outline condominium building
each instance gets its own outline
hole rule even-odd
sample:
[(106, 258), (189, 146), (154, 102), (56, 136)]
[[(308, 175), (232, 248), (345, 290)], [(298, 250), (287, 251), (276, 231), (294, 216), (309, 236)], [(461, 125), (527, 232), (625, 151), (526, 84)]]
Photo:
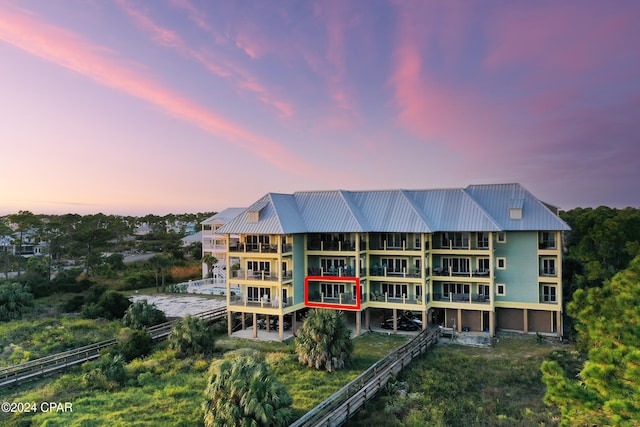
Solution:
[[(207, 278), (211, 277), (215, 282), (222, 283), (226, 283), (226, 270), (228, 245), (236, 246), (240, 236), (232, 234), (231, 235), (219, 233), (219, 229), (230, 220), (244, 212), (245, 208), (228, 208), (221, 211), (201, 222), (202, 254), (203, 261), (202, 268), (202, 277)], [(206, 261), (210, 256), (214, 257), (218, 261), (212, 266), (208, 265)], [(212, 267), (210, 272), (208, 267)]]
[(462, 331), (483, 331), (493, 335), (497, 329), (561, 336), (562, 332), (562, 232), (570, 229), (558, 216), (555, 208), (543, 203), (519, 184), (492, 184), (453, 189), (366, 191), (319, 191), (288, 194), (268, 193), (216, 230), (226, 237), (227, 288), (241, 288), (240, 296), (227, 291), (229, 316), (252, 314), (255, 336), (258, 316), (278, 319), (280, 340), (286, 318), (296, 327), (296, 312), (313, 306), (341, 310), (354, 321), (357, 333), (381, 320), (393, 319), (393, 329), (397, 328), (400, 315), (409, 312), (418, 317), (423, 328), (438, 325)]

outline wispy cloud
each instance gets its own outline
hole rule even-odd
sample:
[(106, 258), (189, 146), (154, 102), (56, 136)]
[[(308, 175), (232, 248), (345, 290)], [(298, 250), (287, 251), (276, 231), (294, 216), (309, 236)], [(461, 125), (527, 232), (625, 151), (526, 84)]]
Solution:
[[(126, 0), (118, 0), (118, 3), (127, 14), (133, 19), (137, 26), (150, 35), (151, 39), (161, 46), (174, 49), (184, 56), (192, 58), (198, 61), (209, 71), (220, 77), (232, 80), (237, 89), (253, 93), (260, 102), (276, 110), (281, 118), (288, 118), (294, 115), (294, 109), (291, 103), (274, 94), (274, 91), (258, 81), (252, 73), (227, 59), (221, 59), (214, 56), (211, 50), (197, 49), (192, 48), (175, 32), (160, 25), (153, 21), (147, 11), (136, 8)], [(199, 26), (209, 32), (213, 32), (194, 6), (186, 0), (183, 0), (176, 4), (188, 11), (191, 20), (200, 23)]]
[[(315, 171), (316, 167), (296, 155), (274, 141), (254, 133), (214, 113), (165, 87), (150, 76), (139, 71), (143, 67), (133, 62), (122, 59), (116, 52), (91, 43), (75, 33), (47, 23), (28, 11), (11, 6), (0, 8), (0, 39), (26, 52), (83, 75), (101, 84), (121, 91), (129, 95), (146, 101), (159, 108), (166, 113), (194, 124), (210, 133), (262, 158), (282, 170), (299, 175), (306, 175)], [(165, 40), (177, 40), (169, 35)]]

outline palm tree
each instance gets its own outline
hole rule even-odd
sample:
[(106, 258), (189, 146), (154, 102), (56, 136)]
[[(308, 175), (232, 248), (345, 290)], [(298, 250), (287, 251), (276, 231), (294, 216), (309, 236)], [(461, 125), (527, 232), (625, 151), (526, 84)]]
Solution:
[(157, 308), (155, 304), (150, 304), (145, 300), (141, 300), (130, 305), (124, 315), (122, 321), (124, 326), (136, 329), (142, 329), (162, 323), (167, 321), (165, 313)]
[(341, 311), (325, 309), (310, 310), (309, 316), (305, 320), (295, 340), (295, 346), (298, 357), (300, 363), (316, 369), (325, 369), (330, 372), (343, 367), (350, 360), (353, 349), (353, 343), (351, 339), (351, 333)]
[(209, 254), (204, 255), (202, 259), (203, 263), (207, 265), (208, 270), (207, 274), (207, 278), (209, 278), (213, 277), (213, 269), (214, 265), (218, 263), (218, 259), (214, 256), (213, 255), (208, 253)]
[(165, 274), (166, 270), (172, 265), (171, 259), (165, 255), (155, 255), (148, 261), (151, 265), (155, 272), (156, 286), (156, 292), (159, 292), (159, 288), (158, 279), (160, 274), (162, 281), (162, 292), (165, 292)]
[(206, 400), (203, 405), (205, 426), (287, 426), (292, 416), (290, 408), (292, 400), (286, 388), (276, 379), (271, 374), (266, 363), (247, 356), (231, 360), (213, 361), (211, 369), (212, 373), (205, 392)]
[(199, 317), (189, 315), (175, 322), (171, 335), (168, 338), (169, 346), (178, 351), (179, 355), (190, 356), (197, 354), (201, 354), (208, 355), (213, 353), (215, 345), (214, 330), (208, 328), (206, 320)]

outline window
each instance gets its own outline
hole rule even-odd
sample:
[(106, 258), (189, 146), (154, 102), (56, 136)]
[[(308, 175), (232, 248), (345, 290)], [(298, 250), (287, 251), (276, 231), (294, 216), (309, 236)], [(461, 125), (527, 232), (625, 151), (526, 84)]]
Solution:
[(555, 232), (541, 232), (540, 235), (540, 249), (555, 249), (556, 245)]
[(270, 299), (270, 288), (254, 287), (247, 287), (247, 295), (248, 301), (253, 302), (260, 302), (263, 298), (267, 303)]
[(381, 247), (387, 249), (387, 248), (392, 249), (403, 249), (406, 244), (406, 240), (402, 237), (405, 237), (400, 233), (384, 233), (380, 235), (381, 241)]
[(268, 235), (246, 235), (245, 239), (247, 250), (251, 250), (255, 251), (259, 250), (261, 244), (269, 245), (270, 241)]
[(478, 286), (478, 294), (483, 296), (488, 297), (490, 296), (490, 285), (480, 284)]
[(490, 270), (490, 259), (488, 258), (478, 258), (477, 261), (477, 271), (482, 273), (491, 271)]
[(496, 239), (497, 243), (506, 243), (506, 233), (503, 231), (499, 231), (498, 233), (497, 231), (497, 235)]
[(496, 284), (496, 295), (499, 296), (506, 296), (506, 285), (504, 284)]
[(446, 273), (450, 271), (453, 274), (467, 274), (470, 272), (469, 267), (469, 258), (456, 258), (442, 257), (442, 267)]
[(543, 302), (548, 303), (557, 303), (556, 286), (554, 285), (543, 285), (542, 300)]
[(556, 276), (556, 270), (555, 268), (556, 262), (555, 258), (543, 258), (542, 261), (542, 272), (541, 272), (543, 276)]
[(506, 258), (502, 257), (497, 257), (496, 260), (496, 268), (499, 269), (503, 270), (506, 269)]
[(397, 258), (382, 258), (381, 260), (383, 272), (386, 267), (386, 274), (402, 274), (408, 271), (407, 264), (407, 259)]
[(339, 298), (340, 294), (345, 294), (345, 283), (321, 283), (321, 291), (326, 298)]
[(383, 283), (382, 285), (383, 293), (386, 293), (389, 298), (400, 298), (408, 296), (407, 293), (407, 284), (401, 284)]
[(262, 271), (269, 272), (270, 270), (270, 262), (268, 261), (247, 261), (247, 270), (258, 271)]
[(345, 266), (345, 258), (320, 258), (320, 265), (324, 272), (333, 272), (338, 271), (341, 267), (344, 268)]
[(422, 296), (422, 285), (416, 285), (415, 288), (415, 295), (416, 299), (420, 299)]
[(469, 294), (469, 288), (470, 290), (469, 284), (451, 283), (443, 283), (443, 297), (449, 297), (449, 294)]
[(489, 234), (485, 232), (480, 232), (482, 233), (477, 233), (477, 247), (480, 248), (488, 248), (489, 246)]
[(469, 245), (469, 233), (465, 232), (446, 232), (442, 234), (442, 247), (449, 247), (450, 243), (452, 248), (467, 248)]

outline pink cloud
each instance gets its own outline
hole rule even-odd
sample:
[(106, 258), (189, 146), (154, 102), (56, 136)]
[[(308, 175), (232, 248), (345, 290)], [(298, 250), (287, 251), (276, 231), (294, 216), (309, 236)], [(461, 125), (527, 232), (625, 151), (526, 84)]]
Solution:
[[(161, 46), (173, 48), (185, 56), (193, 58), (203, 64), (207, 70), (220, 77), (234, 80), (238, 88), (255, 93), (258, 100), (276, 110), (281, 118), (288, 118), (294, 115), (294, 108), (290, 103), (281, 99), (273, 94), (273, 90), (258, 82), (252, 74), (227, 60), (221, 60), (213, 57), (210, 51), (205, 52), (190, 48), (178, 34), (157, 24), (143, 11), (135, 8), (125, 0), (117, 0), (119, 4), (141, 29), (150, 34), (152, 39)], [(183, 0), (179, 5), (189, 11), (190, 16), (198, 16), (195, 7)]]
[(484, 61), (486, 68), (493, 71), (502, 71), (516, 67), (526, 66), (528, 71), (526, 75), (530, 82), (537, 83), (550, 78), (562, 78), (571, 79), (598, 68), (604, 68), (615, 62), (620, 61), (630, 51), (637, 50), (637, 21), (640, 16), (638, 8), (625, 7), (620, 3), (607, 3), (591, 2), (588, 7), (581, 3), (535, 3), (518, 3), (517, 7), (506, 7), (500, 8), (490, 15), (486, 31), (489, 52)]
[(65, 68), (72, 70), (108, 87), (113, 88), (150, 103), (168, 114), (194, 124), (213, 135), (221, 137), (231, 142), (235, 145), (260, 157), (282, 170), (299, 175), (317, 173), (317, 167), (305, 161), (270, 139), (254, 134), (250, 131), (209, 111), (203, 107), (167, 89), (147, 75), (134, 71), (135, 64), (128, 63), (117, 57), (116, 53), (90, 43), (74, 33), (49, 24), (39, 19), (29, 12), (11, 6), (10, 9), (0, 9), (0, 39), (20, 49)]
[[(397, 40), (393, 55), (393, 73), (388, 82), (393, 91), (395, 104), (398, 109), (397, 122), (417, 136), (431, 143), (444, 144), (460, 153), (470, 156), (481, 156), (500, 141), (510, 131), (504, 125), (505, 107), (496, 102), (491, 102), (476, 88), (452, 85), (446, 78), (436, 76), (428, 66), (426, 59), (430, 52), (424, 46), (432, 46), (434, 42), (433, 26), (428, 25), (435, 21), (458, 22), (461, 26), (465, 19), (455, 16), (457, 9), (452, 9), (445, 13), (440, 10), (432, 10), (423, 3), (400, 3)], [(455, 30), (448, 33), (459, 43)]]

